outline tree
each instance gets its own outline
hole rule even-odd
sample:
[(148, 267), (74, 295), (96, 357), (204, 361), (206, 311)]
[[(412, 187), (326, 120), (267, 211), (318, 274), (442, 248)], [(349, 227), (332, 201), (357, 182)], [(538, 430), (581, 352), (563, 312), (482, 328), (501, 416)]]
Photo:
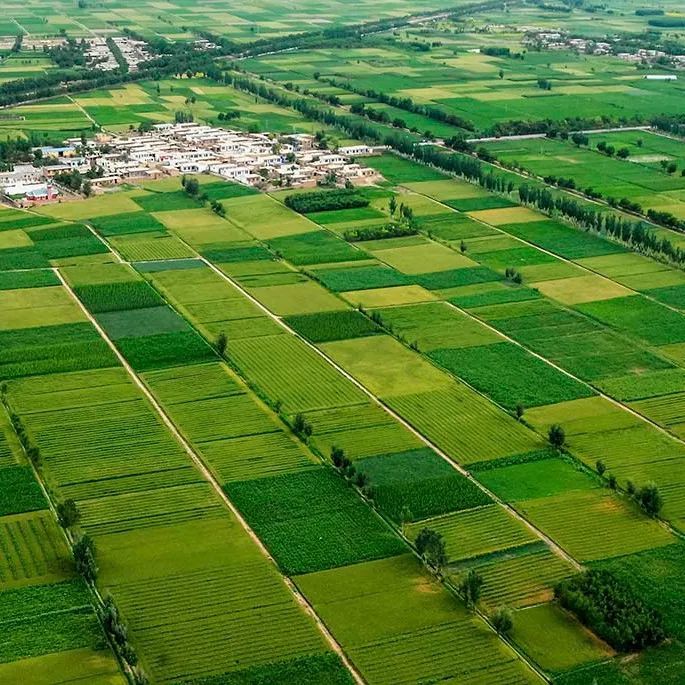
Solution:
[(195, 178), (187, 178), (184, 187), (187, 194), (195, 198), (199, 193), (200, 187), (198, 180)]
[(189, 123), (193, 122), (194, 118), (192, 112), (179, 110), (175, 112), (174, 117), (175, 123)]
[(216, 200), (211, 200), (211, 208), (218, 216), (225, 217), (226, 213), (226, 210), (224, 206), (220, 201)]
[(293, 423), (293, 430), (301, 439), (305, 440), (311, 436), (313, 432), (313, 427), (301, 413), (298, 413), (295, 417)]
[(618, 486), (618, 484), (616, 476), (610, 473), (607, 479), (608, 485), (612, 490), (616, 490)]
[(663, 505), (663, 501), (660, 493), (655, 483), (648, 483), (639, 490), (638, 497), (638, 501), (646, 513), (651, 516), (654, 517), (658, 515)]
[(578, 146), (589, 145), (589, 139), (585, 133), (577, 132), (572, 134), (571, 138), (572, 142)]
[(397, 201), (395, 196), (393, 195), (390, 199), (389, 205), (389, 209), (391, 216), (394, 216), (395, 212), (397, 208)]
[(596, 463), (596, 467), (597, 473), (601, 476), (603, 476), (606, 470), (606, 466), (603, 460), (602, 459), (598, 459)]
[(84, 180), (82, 187), (82, 191), (85, 197), (89, 197), (93, 194), (93, 190), (92, 183), (90, 180), (86, 180), (85, 182)]
[(511, 630), (513, 626), (513, 623), (511, 611), (506, 608), (502, 607), (497, 609), (491, 617), (491, 621), (496, 631), (499, 635), (507, 635)]
[(91, 538), (87, 534), (80, 537), (73, 547), (73, 554), (77, 570), (87, 582), (94, 582), (97, 576), (98, 569), (96, 564), (95, 553), (95, 547)]
[(219, 356), (223, 357), (225, 353), (227, 346), (227, 338), (226, 334), (222, 331), (218, 335), (215, 342), (215, 348)]
[(467, 252), (467, 246), (466, 242), (462, 239), (460, 243), (460, 252), (463, 254)]
[(623, 159), (627, 159), (630, 155), (630, 151), (627, 147), (623, 147), (618, 150), (616, 154), (619, 158)]
[(60, 525), (66, 529), (71, 528), (77, 524), (80, 520), (81, 516), (75, 501), (71, 498), (57, 504), (57, 512)]
[(448, 561), (445, 542), (441, 534), (429, 528), (423, 528), (415, 540), (415, 544), (417, 551), (427, 564), (439, 572), (445, 566)]
[(524, 414), (524, 407), (521, 403), (517, 403), (517, 404), (515, 408), (515, 413), (517, 420), (521, 420)]
[(346, 458), (343, 449), (334, 445), (331, 449), (331, 460), (334, 466), (339, 469), (343, 468), (345, 464)]
[(462, 580), (459, 586), (459, 589), (468, 607), (475, 607), (480, 598), (482, 586), (484, 581), (481, 575), (474, 569), (470, 569)]
[(551, 445), (557, 449), (561, 449), (564, 445), (565, 441), (565, 432), (563, 428), (558, 424), (553, 424), (548, 431), (548, 438)]

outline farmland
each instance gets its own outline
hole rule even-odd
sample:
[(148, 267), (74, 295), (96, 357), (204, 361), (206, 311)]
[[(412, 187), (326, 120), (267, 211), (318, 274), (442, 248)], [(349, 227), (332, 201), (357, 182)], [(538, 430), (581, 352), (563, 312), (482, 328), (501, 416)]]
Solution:
[[(181, 638), (181, 626), (169, 618), (162, 633), (154, 619), (167, 588), (176, 588), (171, 611), (195, 617), (184, 627), (186, 642), (209, 621), (201, 603), (242, 593), (239, 578), (250, 578), (249, 603), (272, 592), (269, 626), (288, 625), (293, 638), (285, 645), (266, 632), (241, 645), (241, 668), (292, 667), (314, 653), (327, 660), (325, 641), (277, 579), (288, 575), (364, 678), (373, 683), (460, 672), (463, 679), (473, 667), (527, 683), (533, 676), (503, 644), (494, 653), (484, 624), (467, 614), (447, 589), (438, 590), (457, 612), (447, 628), (433, 607), (425, 610), (442, 628), (407, 626), (405, 646), (378, 627), (388, 644), (349, 632), (350, 609), (339, 615), (324, 574), (359, 573), (385, 563), (403, 612), (416, 603), (417, 570), (403, 561), (421, 529), (432, 528), (446, 540), (450, 578), (456, 583), (472, 568), (484, 578), (483, 610), (491, 614), (504, 604), (520, 611), (552, 599), (554, 584), (574, 573), (574, 562), (595, 563), (673, 546), (675, 539), (592, 473), (597, 446), (616, 430), (639, 431), (648, 446), (659, 444), (676, 458), (681, 448), (675, 437), (659, 436), (651, 424), (602, 398), (609, 391), (637, 406), (642, 397), (634, 382), (656, 393), (680, 388), (678, 370), (646, 344), (624, 354), (654, 359), (653, 381), (627, 377), (623, 365), (597, 376), (578, 375), (550, 353), (533, 320), (571, 335), (594, 333), (628, 349), (625, 322), (561, 302), (537, 287), (546, 280), (510, 286), (500, 273), (507, 261), (486, 258), (496, 250), (456, 252), (449, 240), (439, 243), (422, 232), (407, 245), (390, 238), (364, 246), (364, 260), (350, 260), (342, 237), (313, 222), (309, 233), (327, 235), (329, 267), (310, 269), (296, 251), (287, 260), (282, 234), (278, 258), (265, 227), (286, 210), (277, 199), (262, 195), (251, 223), (230, 213), (244, 198), (226, 198), (229, 218), (215, 221), (207, 208), (152, 211), (158, 234), (183, 242), (184, 253), (129, 264), (115, 242), (106, 243), (116, 258), (56, 267), (66, 285), (34, 285), (6, 290), (6, 309), (30, 318), (11, 335), (31, 330), (33, 296), (52, 311), (50, 327), (79, 326), (106, 341), (107, 363), (93, 369), (81, 354), (76, 368), (42, 367), (40, 377), (16, 367), (8, 394), (40, 448), (45, 470), (63, 494), (77, 500), (84, 526), (98, 543), (99, 583), (117, 599), (145, 669), (161, 682), (237, 670), (207, 643), (178, 662), (169, 651)], [(626, 466), (601, 453), (621, 482), (648, 469), (664, 469), (665, 516), (679, 525), (678, 471), (670, 461), (633, 459), (617, 448)], [(515, 254), (524, 239), (504, 231), (497, 215), (477, 224), (478, 239)], [(364, 479), (363, 495), (329, 466), (332, 448), (343, 449)], [(217, 639), (240, 620), (243, 631), (257, 614), (223, 610), (210, 620)], [(456, 633), (477, 645), (472, 664), (441, 652)], [(370, 267), (402, 276), (398, 286), (359, 277), (351, 292), (338, 287)], [(565, 456), (546, 448), (546, 429), (554, 421), (566, 426), (568, 445)], [(350, 292), (389, 293), (380, 308), (360, 311), (347, 301)], [(486, 269), (488, 278), (460, 279), (418, 285), (424, 275)], [(417, 286), (432, 296), (426, 303), (402, 304), (392, 291)], [(168, 555), (151, 574), (138, 571), (162, 538)], [(535, 292), (533, 299), (478, 301), (479, 289), (486, 293)], [(213, 232), (193, 234), (175, 215), (189, 211)], [(416, 655), (401, 661), (403, 670), (389, 677), (384, 658), (399, 653)], [(270, 562), (245, 534), (234, 512), (255, 532)], [(538, 246), (525, 240), (527, 269), (536, 267)], [(584, 631), (571, 621), (559, 627), (584, 644)], [(219, 333), (227, 334), (224, 364), (213, 347)], [(125, 459), (133, 438), (143, 435), (134, 464)], [(462, 213), (438, 204), (445, 227)], [(538, 655), (521, 623), (520, 641), (526, 654)], [(125, 190), (118, 200), (124, 217), (136, 196)], [(106, 224), (92, 223), (101, 238), (118, 220), (112, 212)], [(297, 238), (303, 228), (294, 213), (284, 225)], [(572, 671), (576, 664), (562, 657), (548, 668)], [(312, 428), (308, 439), (297, 432), (297, 416)], [(87, 445), (65, 450), (82, 434), (90, 435)], [(420, 181), (398, 191), (403, 199), (416, 192)], [(250, 569), (248, 577), (229, 571), (236, 564)], [(326, 278), (337, 271), (349, 273), (342, 282)], [(523, 422), (511, 415), (520, 403), (524, 408)], [(606, 658), (603, 645), (586, 648)], [(209, 568), (201, 561), (207, 554), (216, 561)], [(544, 265), (568, 264), (553, 256)], [(235, 509), (227, 509), (215, 486)], [(600, 368), (592, 358), (582, 368)], [(528, 382), (543, 373), (544, 383)], [(561, 557), (548, 540), (565, 550)], [(132, 431), (115, 431), (122, 422)]]
[[(42, 3), (10, 3), (0, 24), (0, 176), (32, 160), (39, 174), (80, 155), (90, 163), (79, 191), (60, 176), (60, 200), (30, 204), (7, 198), (0, 206), (0, 625), (0, 682), (113, 685), (379, 685), (674, 684), (681, 682), (685, 653), (683, 536), (685, 532), (685, 165), (680, 9), (672, 0), (653, 10), (631, 0), (613, 0), (601, 7), (517, 3), (470, 6), (435, 0), (416, 8), (400, 1), (300, 3), (286, 9), (271, 0), (228, 8), (218, 3)], [(79, 42), (50, 46), (127, 35), (149, 41), (153, 62), (105, 73), (78, 63)], [(235, 169), (213, 163), (227, 130), (260, 146), (242, 183), (225, 180)], [(166, 130), (177, 158), (111, 142)], [(314, 176), (306, 181), (284, 170), (309, 149)], [(95, 142), (102, 165), (113, 159), (128, 170), (114, 182), (90, 157)], [(618, 598), (627, 625), (617, 626), (598, 596)]]

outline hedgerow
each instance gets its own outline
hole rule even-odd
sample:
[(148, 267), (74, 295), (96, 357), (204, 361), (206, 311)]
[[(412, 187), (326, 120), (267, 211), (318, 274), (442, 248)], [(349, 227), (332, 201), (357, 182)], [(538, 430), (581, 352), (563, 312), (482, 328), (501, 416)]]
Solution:
[(353, 189), (336, 189), (334, 190), (317, 191), (290, 195), (285, 198), (285, 205), (290, 208), (300, 213), (306, 213), (363, 207), (369, 206), (370, 201), (361, 195)]

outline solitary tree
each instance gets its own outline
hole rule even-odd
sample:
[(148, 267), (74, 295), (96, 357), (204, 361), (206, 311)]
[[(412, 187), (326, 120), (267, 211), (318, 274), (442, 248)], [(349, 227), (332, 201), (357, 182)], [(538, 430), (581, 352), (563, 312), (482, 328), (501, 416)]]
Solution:
[(474, 607), (479, 601), (483, 583), (483, 579), (475, 569), (470, 569), (460, 583), (459, 589), (468, 607)]
[(346, 458), (343, 449), (334, 445), (331, 449), (331, 460), (334, 466), (339, 469), (343, 468)]
[(645, 512), (651, 516), (657, 516), (659, 513), (663, 505), (662, 497), (655, 483), (649, 483), (640, 489), (638, 497), (641, 505)]
[(226, 334), (222, 330), (218, 335), (215, 342), (215, 347), (218, 354), (223, 357), (227, 347), (227, 338)]
[(513, 623), (511, 611), (507, 608), (501, 607), (495, 611), (491, 618), (493, 626), (499, 635), (507, 635), (511, 630), (513, 626)]
[(549, 429), (548, 434), (548, 438), (551, 445), (557, 449), (561, 449), (564, 445), (565, 441), (565, 432), (563, 428), (558, 424), (553, 424)]
[(606, 466), (603, 460), (602, 459), (598, 459), (596, 463), (596, 467), (597, 473), (601, 476), (603, 476), (606, 470)]
[(389, 210), (391, 215), (394, 215), (397, 208), (397, 201), (395, 196), (393, 195), (390, 199), (389, 206)]
[(447, 562), (447, 556), (445, 542), (441, 534), (429, 528), (423, 528), (417, 537), (415, 543), (417, 551), (429, 566), (433, 567), (436, 571), (440, 571), (444, 567)]
[(184, 187), (187, 194), (194, 197), (198, 195), (200, 187), (197, 179), (193, 178), (187, 178)]
[(65, 529), (71, 528), (79, 522), (81, 517), (75, 501), (71, 498), (57, 504), (57, 512), (60, 524)]

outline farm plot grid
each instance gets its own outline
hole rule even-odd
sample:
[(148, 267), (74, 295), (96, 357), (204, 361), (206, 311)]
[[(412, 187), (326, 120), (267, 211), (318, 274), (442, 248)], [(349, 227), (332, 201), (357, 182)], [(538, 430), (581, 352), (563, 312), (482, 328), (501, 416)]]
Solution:
[[(506, 242), (466, 257), (453, 245), (418, 236), (413, 242), (377, 241), (363, 250), (364, 259), (350, 259), (352, 246), (334, 232), (290, 213), (275, 238), (267, 230), (272, 217), (291, 211), (272, 198), (261, 195), (252, 222), (231, 219), (242, 198), (228, 198), (229, 219), (215, 225), (208, 210), (179, 208), (211, 226), (211, 238), (189, 232), (171, 211), (154, 212), (168, 237), (182, 237), (187, 252), (128, 265), (97, 263), (64, 267), (60, 273), (206, 465), (274, 558), (278, 568), (265, 561), (112, 355), (108, 368), (55, 369), (43, 376), (21, 373), (10, 384), (10, 396), (40, 445), (47, 469), (80, 506), (84, 525), (97, 540), (103, 586), (110, 589), (124, 612), (146, 668), (159, 683), (242, 670), (265, 672), (272, 662), (303, 663), (312, 655), (327, 660), (324, 642), (281, 583), (278, 571), (290, 575), (368, 682), (414, 682), (416, 678), (449, 677), (461, 682), (535, 681), (535, 677), (516, 656), (439, 584), (432, 590), (451, 617), (444, 622), (437, 607), (418, 608), (427, 586), (399, 533), (412, 540), (425, 527), (440, 529), (448, 544), (448, 575), (456, 584), (471, 567), (484, 577), (483, 606), (488, 614), (505, 605), (522, 609), (552, 599), (554, 585), (574, 572), (573, 564), (552, 550), (540, 536), (428, 446), (425, 437), (577, 559), (593, 561), (672, 545), (676, 541), (584, 467), (574, 431), (568, 430), (570, 457), (544, 448), (549, 411), (599, 400), (594, 389), (506, 339), (511, 333), (498, 325), (498, 307), (521, 309), (520, 319), (550, 313), (549, 325), (606, 330), (607, 324), (555, 301), (532, 284), (519, 286), (536, 296), (467, 308), (449, 303), (465, 287), (465, 296), (516, 291), (500, 274), (510, 257), (553, 274), (556, 261), (538, 262), (533, 245), (523, 254)], [(368, 640), (350, 635), (349, 618), (383, 600), (372, 587), (340, 613), (343, 605), (307, 581), (356, 578), (368, 568), (371, 577), (389, 573), (402, 615), (426, 611), (432, 618), (391, 635), (384, 617)], [(374, 312), (352, 308), (335, 285), (364, 283), (355, 270), (369, 270), (368, 260), (404, 278), (394, 285), (382, 279), (365, 284), (367, 292), (386, 291), (387, 301)], [(33, 293), (42, 291), (57, 314), (53, 326), (76, 325), (95, 331), (86, 319), (64, 324), (62, 286), (36, 285), (6, 291), (5, 310), (33, 304)], [(325, 461), (334, 447), (343, 449), (363, 477), (365, 501)], [(393, 291), (410, 285), (434, 294), (432, 303), (403, 305), (393, 300)], [(507, 366), (499, 384), (467, 355), (480, 351), (487, 366)], [(309, 276), (310, 244), (326, 251), (316, 279)], [(433, 218), (463, 228), (462, 213), (449, 208)], [(468, 658), (448, 647), (456, 636), (474, 648)], [(302, 421), (311, 428), (305, 445), (289, 427)], [(530, 486), (530, 473), (544, 474), (549, 486), (543, 492)], [(184, 659), (177, 655), (189, 631), (198, 638)], [(289, 644), (271, 634), (289, 625), (297, 638)], [(525, 383), (523, 377), (549, 373), (541, 389)], [(225, 334), (225, 365), (215, 351), (218, 335)], [(593, 519), (579, 540), (574, 533), (578, 520)], [(378, 400), (398, 413), (418, 434), (383, 410)], [(267, 612), (256, 602), (267, 592), (274, 593)], [(434, 204), (416, 202), (419, 222)], [(496, 527), (500, 534), (485, 546), (482, 533)], [(512, 415), (522, 398), (526, 403), (523, 422)], [(263, 578), (254, 592), (246, 589), (247, 577)], [(342, 280), (326, 282), (325, 272), (346, 272)], [(387, 194), (376, 199), (378, 212), (386, 212)], [(143, 457), (134, 463), (125, 458), (133, 449)], [(388, 659), (403, 664), (389, 676)], [(220, 646), (228, 638), (234, 646), (229, 655)], [(83, 446), (76, 435), (94, 436)]]

